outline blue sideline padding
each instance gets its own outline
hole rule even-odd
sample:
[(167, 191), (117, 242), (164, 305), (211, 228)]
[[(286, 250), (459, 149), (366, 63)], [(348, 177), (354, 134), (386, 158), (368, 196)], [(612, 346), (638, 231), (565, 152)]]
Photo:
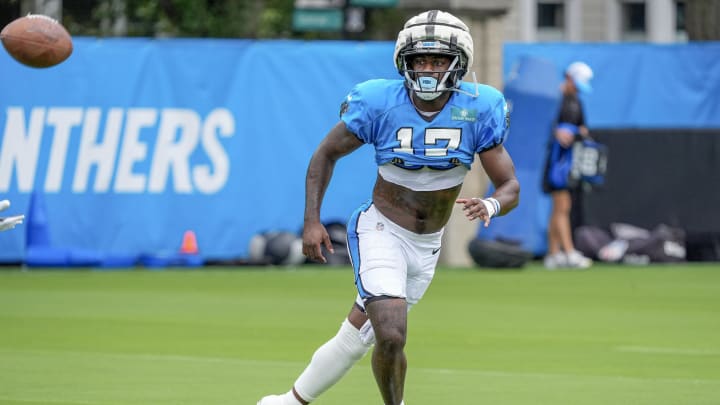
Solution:
[(141, 255), (139, 262), (142, 266), (150, 268), (159, 269), (169, 267), (201, 267), (204, 263), (202, 256), (195, 254), (171, 253), (165, 254), (153, 254)]
[(41, 193), (33, 192), (30, 199), (28, 214), (26, 217), (26, 247), (41, 248), (50, 247), (51, 243), (50, 240), (49, 227), (44, 198)]
[(50, 229), (43, 192), (33, 192), (31, 196), (27, 218), (27, 225), (25, 264), (29, 267), (56, 267), (60, 268), (69, 267), (132, 267), (137, 263), (138, 259), (137, 255), (129, 254), (108, 254), (90, 249), (70, 248), (53, 246), (50, 234)]

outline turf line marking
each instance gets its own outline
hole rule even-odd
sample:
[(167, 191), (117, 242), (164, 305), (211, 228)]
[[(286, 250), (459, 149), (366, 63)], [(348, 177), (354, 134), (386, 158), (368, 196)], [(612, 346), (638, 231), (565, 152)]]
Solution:
[(0, 401), (28, 402), (41, 403), (66, 404), (94, 405), (102, 404), (98, 402), (83, 401), (73, 400), (60, 400), (45, 398), (24, 398), (9, 396), (0, 396)]
[[(615, 375), (589, 375), (561, 373), (512, 372), (475, 369), (423, 368), (417, 367), (412, 370), (419, 372), (448, 375), (457, 374), (464, 374), (488, 377), (529, 378), (540, 378), (544, 379), (563, 378), (600, 379), (631, 382), (656, 382), (701, 384), (720, 385), (720, 380), (664, 377), (642, 377)], [(0, 351), (17, 353), (21, 352), (42, 355), (55, 354), (59, 355), (94, 356), (126, 360), (169, 361), (211, 363), (247, 365), (262, 365), (302, 367), (306, 365), (306, 361), (291, 361), (226, 358), (195, 356), (167, 355), (117, 353), (72, 351), (34, 350), (12, 350), (0, 349)], [(355, 366), (355, 368), (363, 367), (370, 368), (366, 366)]]
[(697, 349), (677, 348), (666, 348), (642, 346), (619, 346), (614, 348), (616, 351), (625, 352), (637, 353), (660, 354), (680, 355), (697, 356), (720, 356), (720, 350)]
[(136, 353), (116, 353), (83, 351), (61, 350), (16, 350), (0, 348), (0, 352), (17, 354), (24, 353), (44, 356), (49, 355), (95, 356), (118, 359), (130, 360), (165, 361), (195, 362), (210, 363), (243, 364), (273, 364), (287, 366), (303, 365), (304, 361), (261, 360), (230, 358), (224, 358), (205, 356), (160, 355)]
[(459, 374), (476, 375), (482, 377), (535, 378), (548, 379), (598, 379), (628, 382), (654, 382), (677, 383), (720, 385), (720, 380), (664, 377), (636, 377), (617, 375), (596, 375), (557, 373), (512, 372), (487, 370), (459, 369), (427, 368), (415, 368), (415, 370), (422, 372), (448, 375)]

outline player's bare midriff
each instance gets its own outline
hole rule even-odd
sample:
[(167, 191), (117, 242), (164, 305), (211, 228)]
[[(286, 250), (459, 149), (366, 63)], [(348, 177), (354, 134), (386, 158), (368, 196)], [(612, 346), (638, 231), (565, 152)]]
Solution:
[(460, 193), (461, 185), (446, 189), (431, 191), (415, 191), (399, 185), (385, 181), (379, 174), (373, 192), (373, 201), (377, 209), (389, 219), (407, 230), (420, 234), (434, 233), (441, 230), (449, 220), (456, 199)]

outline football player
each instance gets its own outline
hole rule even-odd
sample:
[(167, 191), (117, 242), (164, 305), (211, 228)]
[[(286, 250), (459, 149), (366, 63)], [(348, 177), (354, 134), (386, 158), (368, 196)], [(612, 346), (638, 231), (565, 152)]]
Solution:
[[(350, 254), (358, 293), (347, 317), (341, 324), (338, 333), (316, 351), (307, 367), (286, 394), (265, 396), (258, 405), (305, 404), (313, 401), (334, 384), (374, 345), (371, 366), (385, 405), (403, 404), (406, 364), (405, 347), (408, 310), (420, 300), (432, 280), (439, 255), (443, 231), (455, 204), (460, 204), (468, 220), (478, 219), (487, 227), (493, 217), (507, 213), (518, 204), (519, 186), (512, 160), (503, 145), (509, 124), (507, 105), (501, 93), (490, 86), (461, 82), (473, 63), (473, 40), (465, 23), (447, 12), (431, 10), (410, 18), (398, 35), (393, 59), (402, 80), (372, 80), (358, 84), (342, 103), (339, 121), (321, 142), (310, 160), (306, 180), (306, 200), (302, 252), (313, 261), (326, 262), (321, 246), (332, 252), (331, 240), (320, 220), (321, 203), (337, 160), (366, 144), (373, 145), (378, 170), (372, 198), (357, 209), (348, 222), (347, 246)], [(476, 155), (496, 189), (490, 198), (459, 198), (462, 183)]]

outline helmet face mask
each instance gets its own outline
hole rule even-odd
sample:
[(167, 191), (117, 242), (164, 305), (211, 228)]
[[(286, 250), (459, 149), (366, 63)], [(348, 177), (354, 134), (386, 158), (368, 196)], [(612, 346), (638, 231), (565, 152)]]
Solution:
[[(431, 10), (414, 17), (407, 21), (403, 30), (399, 33), (395, 48), (394, 59), (399, 73), (405, 78), (406, 86), (415, 92), (419, 98), (429, 101), (436, 99), (444, 92), (459, 88), (460, 82), (472, 64), (473, 50), (473, 42), (467, 27), (461, 20), (446, 12)], [(412, 59), (422, 55), (441, 55), (449, 58), (451, 62), (449, 67), (446, 71), (420, 72), (413, 70)]]
[[(416, 49), (418, 48), (401, 51), (399, 58), (402, 64), (399, 70), (404, 77), (409, 88), (413, 90), (419, 98), (428, 101), (434, 100), (444, 92), (458, 85), (460, 80), (464, 76), (465, 70), (461, 67), (467, 64), (462, 62), (463, 56), (461, 52), (448, 50), (443, 52), (439, 52), (440, 47), (434, 46), (429, 52)], [(450, 62), (447, 70), (417, 71), (413, 69), (413, 59), (423, 56), (433, 57), (436, 56), (442, 56), (448, 58)]]

